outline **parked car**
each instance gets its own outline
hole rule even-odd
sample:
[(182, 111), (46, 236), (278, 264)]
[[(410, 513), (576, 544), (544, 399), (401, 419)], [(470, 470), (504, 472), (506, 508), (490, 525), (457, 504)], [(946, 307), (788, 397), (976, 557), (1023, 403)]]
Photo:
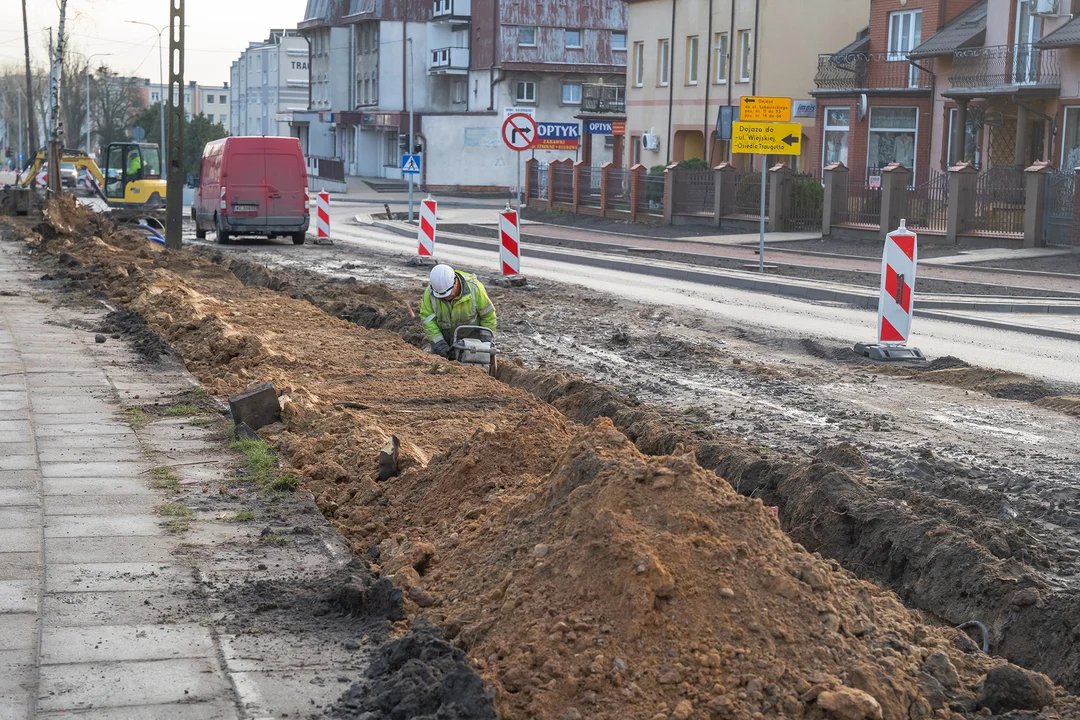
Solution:
[(204, 239), (209, 231), (216, 231), (218, 243), (227, 243), (236, 236), (290, 237), (296, 245), (303, 244), (310, 224), (309, 190), (306, 164), (299, 140), (285, 137), (230, 137), (207, 144), (204, 150), (199, 185), (191, 214), (196, 226), (196, 237)]
[(71, 163), (61, 163), (61, 181), (63, 186), (73, 188), (77, 187), (78, 181), (78, 171), (75, 165)]

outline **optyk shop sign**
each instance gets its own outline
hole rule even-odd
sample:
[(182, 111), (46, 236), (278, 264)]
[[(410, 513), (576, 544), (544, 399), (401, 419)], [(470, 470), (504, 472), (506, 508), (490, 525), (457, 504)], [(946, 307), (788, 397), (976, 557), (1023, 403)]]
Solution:
[(591, 135), (625, 135), (625, 121), (590, 121), (588, 124), (588, 133)]
[(538, 122), (538, 140), (533, 149), (538, 150), (575, 150), (579, 149), (580, 133), (580, 126), (576, 123), (552, 123)]

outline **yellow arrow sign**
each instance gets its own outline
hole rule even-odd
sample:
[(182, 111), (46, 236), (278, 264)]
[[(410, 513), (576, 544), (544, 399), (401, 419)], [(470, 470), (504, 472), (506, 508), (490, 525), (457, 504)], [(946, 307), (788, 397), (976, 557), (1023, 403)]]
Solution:
[(748, 96), (740, 98), (740, 119), (744, 121), (787, 122), (791, 119), (792, 102), (790, 98), (778, 97)]
[(734, 122), (733, 127), (732, 149), (733, 153), (787, 155), (801, 155), (802, 125), (795, 123), (739, 122)]

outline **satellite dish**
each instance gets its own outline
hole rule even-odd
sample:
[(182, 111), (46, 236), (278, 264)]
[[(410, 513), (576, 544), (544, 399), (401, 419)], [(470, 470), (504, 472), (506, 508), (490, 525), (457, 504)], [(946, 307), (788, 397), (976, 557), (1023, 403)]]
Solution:
[(135, 142), (142, 142), (146, 137), (146, 130), (143, 128), (138, 126), (133, 128), (132, 132), (132, 136)]
[(868, 113), (868, 99), (865, 93), (859, 96), (858, 116), (860, 121), (864, 121)]

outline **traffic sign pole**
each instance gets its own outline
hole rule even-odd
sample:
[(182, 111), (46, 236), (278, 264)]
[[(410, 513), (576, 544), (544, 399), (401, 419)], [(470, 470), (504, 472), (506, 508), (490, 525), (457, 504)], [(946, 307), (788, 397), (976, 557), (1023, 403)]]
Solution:
[(508, 116), (502, 125), (502, 134), (505, 145), (517, 154), (517, 167), (516, 180), (518, 184), (516, 193), (518, 210), (520, 211), (523, 195), (523, 186), (521, 166), (521, 152), (534, 148), (539, 139), (539, 130), (535, 119), (529, 115), (522, 113), (515, 113)]
[(765, 224), (766, 202), (766, 172), (767, 156), (762, 154), (761, 185), (760, 208), (759, 258), (759, 273), (764, 274), (765, 270), (764, 266), (765, 244)]

